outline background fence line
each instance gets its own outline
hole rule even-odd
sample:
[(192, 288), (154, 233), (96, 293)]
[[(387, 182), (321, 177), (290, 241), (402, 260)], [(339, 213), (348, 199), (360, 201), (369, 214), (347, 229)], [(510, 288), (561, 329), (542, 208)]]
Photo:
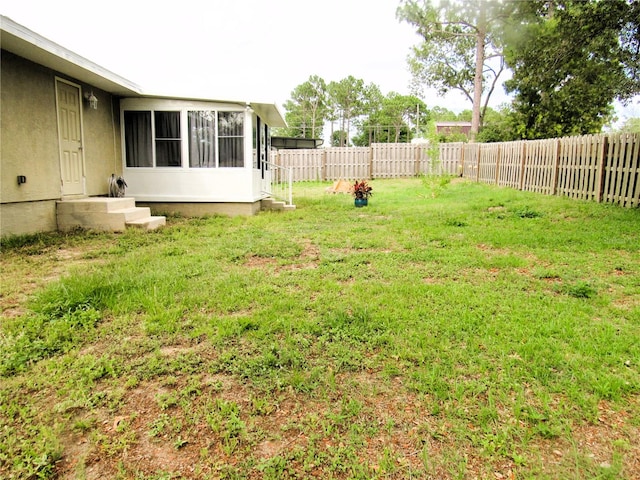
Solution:
[(560, 195), (572, 198), (619, 204), (626, 207), (640, 207), (640, 134), (600, 134), (551, 139), (482, 144), (478, 143), (444, 143), (432, 148), (425, 144), (375, 143), (368, 147), (335, 147), (312, 150), (278, 150), (272, 152), (272, 163), (293, 169), (293, 181), (324, 181), (410, 177), (418, 175), (461, 175), (470, 180), (550, 195)]
[(276, 150), (272, 151), (271, 161), (278, 165), (293, 169), (293, 181), (333, 181), (341, 179), (348, 180), (380, 178), (397, 178), (415, 176), (421, 174), (456, 174), (460, 171), (458, 155), (460, 148), (446, 149), (446, 144), (430, 153), (428, 146), (421, 144), (393, 143), (375, 143), (368, 147), (334, 147), (319, 149)]

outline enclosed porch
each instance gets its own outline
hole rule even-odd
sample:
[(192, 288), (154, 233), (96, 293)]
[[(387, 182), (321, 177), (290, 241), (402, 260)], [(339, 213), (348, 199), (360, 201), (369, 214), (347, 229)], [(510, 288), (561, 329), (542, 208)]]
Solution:
[[(141, 98), (125, 98), (121, 102), (123, 174), (128, 184), (127, 195), (133, 197), (139, 205), (147, 206), (155, 213), (178, 213), (191, 216), (218, 213), (234, 215), (252, 215), (264, 208), (266, 199), (273, 198), (291, 209), (290, 180), (282, 168), (269, 163), (270, 151), (270, 127), (286, 125), (276, 105), (245, 102), (210, 101), (193, 99)], [(289, 185), (289, 193), (278, 194), (283, 181)]]

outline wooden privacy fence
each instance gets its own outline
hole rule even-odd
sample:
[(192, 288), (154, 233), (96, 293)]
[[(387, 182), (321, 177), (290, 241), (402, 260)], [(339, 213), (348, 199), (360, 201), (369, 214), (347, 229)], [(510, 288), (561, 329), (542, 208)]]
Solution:
[(322, 149), (280, 150), (272, 152), (272, 163), (292, 169), (293, 181), (332, 181), (342, 179), (346, 180), (407, 177), (423, 174), (454, 174), (458, 173), (459, 158), (452, 155), (446, 159), (440, 159), (436, 150), (435, 155), (430, 155), (429, 146), (422, 144), (408, 144), (404, 143), (388, 144), (377, 143), (367, 147), (334, 147)]
[(291, 168), (293, 181), (325, 181), (409, 177), (421, 174), (460, 174), (471, 180), (529, 191), (636, 207), (640, 206), (640, 134), (603, 134), (553, 139), (484, 144), (445, 143), (431, 149), (425, 144), (373, 144), (369, 147), (336, 147), (312, 150), (280, 150), (272, 152), (272, 162), (283, 167)]
[[(620, 204), (627, 207), (640, 206), (640, 134), (605, 134), (553, 139), (486, 144), (448, 144), (451, 151), (458, 149), (457, 157), (463, 168), (463, 176), (474, 181), (516, 188), (521, 190), (553, 195), (563, 195), (573, 198)], [(456, 157), (456, 153), (448, 152), (452, 157)]]

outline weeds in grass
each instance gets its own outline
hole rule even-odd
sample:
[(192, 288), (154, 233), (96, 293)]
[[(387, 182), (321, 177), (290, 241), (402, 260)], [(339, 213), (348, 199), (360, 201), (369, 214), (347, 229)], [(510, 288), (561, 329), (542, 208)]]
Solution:
[(579, 281), (574, 284), (566, 286), (563, 290), (566, 294), (576, 298), (583, 298), (587, 299), (593, 297), (597, 292), (595, 288), (589, 283), (584, 281)]
[(517, 208), (513, 211), (513, 213), (516, 217), (523, 218), (537, 218), (542, 216), (542, 213), (539, 212), (535, 210), (528, 206), (525, 206)]
[(423, 185), (428, 192), (431, 198), (435, 198), (439, 196), (444, 188), (446, 188), (451, 182), (454, 177), (447, 175), (440, 175), (431, 174), (427, 175), (421, 175), (420, 178)]

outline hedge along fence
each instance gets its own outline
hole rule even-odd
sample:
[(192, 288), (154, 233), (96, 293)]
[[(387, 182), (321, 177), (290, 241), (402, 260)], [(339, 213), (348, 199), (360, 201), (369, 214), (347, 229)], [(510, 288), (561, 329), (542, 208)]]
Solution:
[(448, 150), (458, 149), (458, 157), (463, 169), (463, 176), (474, 181), (504, 186), (551, 195), (563, 195), (573, 198), (613, 203), (628, 207), (640, 207), (640, 134), (607, 134), (553, 139), (486, 144), (449, 144)]
[(435, 156), (430, 154), (428, 145), (399, 143), (391, 144), (376, 143), (368, 147), (335, 147), (312, 150), (280, 150), (272, 152), (272, 162), (283, 167), (291, 168), (293, 181), (333, 181), (341, 179), (350, 180), (380, 178), (398, 178), (415, 176), (421, 174), (456, 174), (459, 170), (459, 160), (460, 148), (456, 149), (457, 156), (451, 154), (445, 159), (439, 159), (437, 150)]

